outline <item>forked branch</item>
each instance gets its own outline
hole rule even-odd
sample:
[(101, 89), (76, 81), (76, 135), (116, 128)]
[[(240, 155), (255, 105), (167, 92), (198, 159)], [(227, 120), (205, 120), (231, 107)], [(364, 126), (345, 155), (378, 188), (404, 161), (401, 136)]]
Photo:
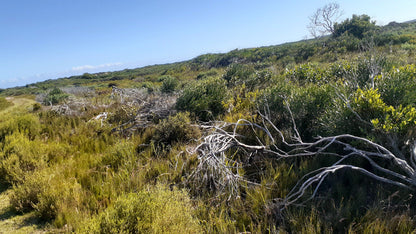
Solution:
[[(242, 166), (242, 162), (236, 161), (226, 155), (229, 149), (236, 149), (249, 155), (255, 152), (277, 160), (299, 157), (315, 157), (319, 155), (338, 158), (333, 164), (322, 167), (309, 173), (302, 177), (285, 198), (276, 200), (282, 205), (282, 209), (289, 205), (300, 204), (315, 197), (321, 185), (330, 174), (342, 170), (353, 170), (378, 181), (407, 189), (413, 190), (416, 185), (415, 167), (413, 162), (416, 153), (414, 148), (407, 160), (398, 157), (386, 148), (365, 138), (346, 134), (327, 137), (320, 137), (311, 142), (303, 142), (297, 130), (290, 141), (285, 139), (285, 134), (273, 124), (267, 116), (260, 114), (262, 124), (256, 124), (242, 118), (235, 123), (217, 123), (211, 126), (211, 131), (193, 151), (198, 153), (199, 164), (192, 176), (200, 176), (201, 185), (209, 181), (214, 184), (216, 189), (223, 191), (227, 187), (232, 194), (236, 192), (242, 181), (248, 182), (246, 178), (238, 174), (238, 168)], [(252, 131), (251, 139), (255, 136), (256, 144), (245, 142), (246, 137), (238, 131), (244, 128), (247, 135), (247, 127)], [(358, 158), (364, 159), (371, 165), (370, 169), (363, 168), (356, 164)], [(265, 137), (258, 137), (261, 131)]]

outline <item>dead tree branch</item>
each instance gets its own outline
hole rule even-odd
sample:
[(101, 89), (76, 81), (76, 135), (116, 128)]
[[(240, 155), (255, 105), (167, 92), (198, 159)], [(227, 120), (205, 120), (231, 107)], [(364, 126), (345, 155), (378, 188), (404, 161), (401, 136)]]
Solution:
[[(246, 178), (238, 174), (238, 168), (243, 167), (242, 162), (234, 160), (227, 155), (228, 150), (237, 149), (249, 155), (254, 152), (259, 153), (278, 160), (300, 157), (315, 157), (320, 155), (338, 158), (336, 162), (330, 165), (322, 167), (309, 173), (302, 177), (285, 198), (276, 199), (283, 209), (287, 206), (305, 203), (304, 197), (309, 194), (307, 201), (315, 197), (326, 177), (341, 170), (351, 170), (356, 171), (375, 180), (407, 189), (413, 190), (416, 185), (415, 163), (416, 151), (414, 146), (408, 160), (398, 157), (386, 148), (365, 138), (347, 134), (318, 138), (312, 142), (303, 142), (296, 130), (295, 135), (290, 142), (286, 140), (281, 130), (276, 127), (268, 117), (260, 113), (262, 125), (256, 124), (242, 118), (235, 123), (218, 123), (211, 127), (211, 132), (202, 139), (202, 143), (194, 148), (193, 152), (198, 154), (199, 164), (191, 176), (201, 184), (211, 183), (213, 187), (219, 191), (229, 190), (230, 196), (235, 193), (242, 182), (247, 182)], [(254, 133), (263, 132), (267, 139), (256, 138), (258, 144), (248, 144), (244, 142), (244, 135), (239, 133), (240, 127), (250, 127)], [(354, 158), (364, 159), (373, 167), (369, 170), (354, 164)]]
[(318, 38), (327, 34), (331, 34), (334, 33), (334, 25), (337, 20), (341, 17), (342, 13), (339, 4), (335, 3), (329, 3), (323, 7), (316, 10), (316, 11), (313, 15), (309, 17), (310, 23), (308, 26), (308, 28), (311, 34), (314, 38)]

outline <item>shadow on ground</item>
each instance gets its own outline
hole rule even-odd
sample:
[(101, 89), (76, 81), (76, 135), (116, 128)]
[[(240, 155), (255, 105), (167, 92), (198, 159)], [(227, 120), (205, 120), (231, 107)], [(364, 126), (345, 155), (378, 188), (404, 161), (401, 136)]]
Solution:
[(9, 195), (10, 193), (9, 186), (7, 186), (0, 184), (0, 233), (35, 233), (44, 232), (41, 230), (44, 230), (46, 223), (39, 219), (36, 215), (35, 211), (30, 212), (28, 213), (24, 213), (18, 212), (10, 206), (9, 201)]

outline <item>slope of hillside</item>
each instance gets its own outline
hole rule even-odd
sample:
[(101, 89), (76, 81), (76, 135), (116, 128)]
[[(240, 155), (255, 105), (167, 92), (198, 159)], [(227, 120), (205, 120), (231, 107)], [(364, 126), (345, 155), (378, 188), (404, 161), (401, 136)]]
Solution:
[[(22, 87), (13, 88), (0, 91), (5, 95), (29, 93), (36, 93), (54, 87), (94, 85), (93, 84), (99, 82), (101, 87), (110, 84), (119, 84), (125, 82), (125, 87), (146, 81), (154, 82), (156, 78), (162, 75), (179, 74), (188, 78), (194, 79), (196, 75), (204, 71), (214, 68), (223, 69), (233, 63), (261, 63), (262, 67), (272, 64), (285, 68), (288, 65), (316, 61), (332, 61), (343, 58), (347, 53), (354, 53), (362, 51), (361, 45), (356, 39), (347, 37), (335, 39), (326, 38), (288, 43), (280, 45), (246, 49), (234, 50), (227, 53), (219, 54), (205, 54), (188, 61), (180, 62), (169, 64), (148, 66), (134, 69), (126, 69), (121, 71), (92, 74), (87, 73), (83, 75), (40, 82)], [(377, 28), (377, 33), (369, 37), (379, 46), (392, 46), (402, 44), (414, 40), (414, 33), (416, 29), (416, 23), (412, 22), (398, 23), (393, 22), (385, 26)]]
[(144, 232), (233, 233), (239, 232), (272, 233), (352, 233), (375, 232), (408, 233), (416, 228), (414, 192), (415, 188), (416, 90), (416, 23), (390, 24), (383, 27), (372, 26), (356, 34), (357, 25), (346, 23), (343, 34), (267, 47), (234, 50), (224, 54), (205, 54), (188, 61), (50, 80), (0, 92), (12, 105), (4, 99), (4, 108), (0, 116), (0, 181), (7, 192), (0, 195), (3, 212), (0, 225), (27, 215), (37, 221), (46, 222), (45, 231), (61, 230), (83, 233)]

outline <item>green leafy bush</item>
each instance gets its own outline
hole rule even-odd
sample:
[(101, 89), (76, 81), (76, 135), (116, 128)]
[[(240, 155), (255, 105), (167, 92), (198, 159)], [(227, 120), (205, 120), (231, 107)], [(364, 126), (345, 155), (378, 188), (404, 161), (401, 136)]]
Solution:
[(155, 89), (155, 87), (154, 83), (146, 81), (147, 82), (143, 82), (141, 85), (141, 87), (146, 89), (148, 93), (152, 93)]
[(174, 142), (186, 142), (194, 139), (198, 139), (201, 134), (199, 130), (196, 126), (192, 126), (191, 123), (188, 112), (181, 112), (173, 116), (169, 116), (169, 118), (161, 121), (157, 126), (156, 124), (153, 140), (159, 143), (167, 144), (171, 144)]
[(34, 209), (34, 205), (38, 203), (39, 199), (38, 195), (44, 190), (47, 184), (42, 175), (38, 173), (34, 173), (33, 175), (29, 176), (25, 179), (24, 183), (18, 185), (13, 188), (13, 191), (10, 196), (10, 204), (16, 211), (21, 212), (26, 212)]
[(66, 178), (59, 169), (63, 168), (48, 168), (44, 170), (39, 170), (27, 177), (24, 182), (14, 186), (10, 198), (10, 202), (13, 208), (20, 212), (25, 212), (34, 210), (39, 218), (46, 221), (54, 221), (57, 227), (61, 227), (69, 221), (67, 219), (75, 212), (78, 212), (77, 208), (80, 207), (82, 200), (82, 191), (81, 187), (74, 178)]
[(36, 116), (30, 114), (26, 114), (24, 115), (18, 116), (12, 119), (10, 119), (4, 122), (0, 122), (0, 142), (3, 141), (6, 136), (18, 132), (26, 135), (29, 139), (33, 139), (34, 138), (39, 134), (41, 130), (41, 126), (39, 120)]
[(201, 230), (198, 221), (194, 216), (194, 212), (190, 200), (186, 191), (175, 189), (171, 190), (165, 186), (159, 184), (154, 187), (150, 187), (137, 193), (131, 193), (120, 197), (113, 206), (104, 211), (99, 217), (87, 224), (80, 232), (95, 233), (199, 233)]
[(173, 93), (178, 85), (179, 83), (177, 79), (174, 77), (168, 76), (164, 78), (162, 83), (161, 90), (162, 93)]
[(176, 108), (182, 111), (188, 111), (192, 114), (196, 116), (203, 121), (208, 121), (213, 119), (219, 115), (225, 113), (225, 108), (223, 104), (227, 96), (227, 88), (225, 84), (225, 81), (217, 78), (210, 78), (197, 83), (193, 83), (187, 86), (181, 96), (177, 99)]
[(396, 107), (400, 105), (405, 105), (403, 106), (411, 105), (416, 106), (416, 67), (414, 64), (406, 66), (392, 69), (391, 72), (378, 77), (376, 80), (376, 86), (378, 89), (383, 100), (388, 104)]
[(250, 79), (249, 78), (255, 71), (253, 67), (249, 65), (239, 64), (241, 63), (237, 63), (230, 65), (227, 69), (225, 73), (222, 77), (226, 82), (227, 80), (227, 86), (230, 87), (237, 86), (235, 85), (241, 84), (246, 80)]
[(280, 129), (284, 129), (288, 131), (292, 131), (293, 121), (294, 120), (298, 130), (305, 139), (310, 139), (318, 134), (322, 134), (322, 124), (321, 120), (322, 116), (327, 115), (329, 110), (334, 107), (332, 101), (336, 96), (335, 91), (330, 84), (320, 85), (312, 83), (305, 84), (304, 86), (300, 87), (288, 84), (280, 83), (266, 90), (265, 96), (258, 101), (262, 101), (261, 108), (268, 111), (271, 119)]
[(199, 80), (214, 76), (217, 76), (218, 75), (217, 71), (213, 70), (210, 70), (206, 72), (202, 72), (197, 75), (196, 79)]
[(327, 83), (330, 81), (330, 77), (327, 71), (327, 70), (322, 69), (316, 64), (306, 63), (308, 64), (304, 64), (300, 65), (293, 69), (289, 70), (286, 72), (286, 76), (290, 79), (298, 82), (301, 84), (309, 83), (322, 84)]
[(351, 19), (347, 19), (340, 23), (335, 23), (334, 26), (334, 37), (338, 37), (344, 34), (350, 34), (360, 39), (361, 39), (365, 36), (372, 31), (376, 29), (375, 22), (371, 21), (370, 22), (370, 17), (367, 15), (353, 15)]
[(49, 92), (46, 96), (43, 102), (44, 102), (45, 105), (53, 104), (51, 105), (57, 104), (64, 100), (68, 97), (68, 94), (64, 93), (61, 89), (57, 88), (55, 88), (50, 91)]
[(8, 184), (23, 182), (25, 179), (27, 174), (31, 173), (36, 170), (42, 168), (46, 166), (47, 155), (45, 153), (45, 148), (43, 144), (39, 141), (31, 141), (22, 133), (15, 133), (6, 137), (1, 148), (0, 155), (0, 180)]

